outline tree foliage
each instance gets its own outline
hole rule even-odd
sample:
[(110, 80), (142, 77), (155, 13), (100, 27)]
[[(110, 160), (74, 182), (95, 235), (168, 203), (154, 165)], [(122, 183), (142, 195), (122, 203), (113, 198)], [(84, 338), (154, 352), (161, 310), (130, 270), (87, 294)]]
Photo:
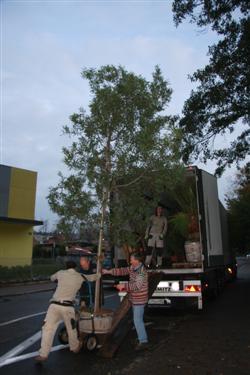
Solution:
[(83, 227), (86, 231), (92, 224), (92, 218), (94, 211), (95, 204), (92, 196), (90, 192), (84, 190), (84, 184), (86, 180), (83, 176), (75, 174), (71, 174), (65, 178), (60, 171), (59, 174), (59, 181), (58, 185), (54, 187), (50, 187), (48, 198), (48, 202), (52, 211), (56, 213), (60, 218), (59, 222), (57, 224), (57, 231), (64, 233), (66, 240), (71, 240), (78, 236)]
[[(209, 26), (219, 35), (219, 42), (209, 47), (208, 55), (210, 56), (209, 64), (202, 69), (197, 70), (191, 77), (191, 81), (198, 83), (198, 87), (192, 91), (189, 98), (185, 103), (183, 111), (183, 116), (180, 121), (180, 126), (183, 131), (184, 139), (182, 151), (186, 162), (191, 156), (200, 156), (202, 160), (217, 159), (217, 173), (221, 174), (227, 165), (244, 160), (250, 149), (249, 142), (250, 138), (249, 119), (250, 63), (250, 19), (249, 15), (250, 5), (249, 1), (243, 0), (175, 0), (173, 4), (174, 20), (177, 27), (186, 17), (201, 28)], [(217, 135), (227, 135), (233, 132), (235, 129), (237, 133), (229, 147), (215, 148), (212, 143)]]
[[(65, 222), (69, 221), (77, 223), (85, 221), (94, 216), (101, 204), (103, 188), (108, 192), (107, 226), (112, 226), (113, 237), (117, 236), (121, 239), (123, 233), (131, 233), (131, 223), (135, 222), (141, 214), (144, 191), (146, 187), (152, 190), (152, 181), (161, 181), (161, 185), (174, 174), (178, 174), (179, 160), (179, 150), (178, 131), (175, 126), (176, 117), (166, 115), (166, 109), (170, 100), (172, 91), (158, 67), (154, 70), (151, 81), (127, 71), (121, 66), (106, 65), (98, 69), (84, 69), (81, 76), (89, 82), (91, 97), (88, 110), (82, 109), (70, 116), (71, 124), (64, 127), (64, 131), (72, 140), (72, 145), (63, 149), (64, 161), (70, 172), (70, 176), (66, 177), (60, 174), (60, 181), (57, 186), (51, 188), (48, 198), (50, 206)], [(156, 200), (157, 192), (153, 191), (155, 198), (149, 202)], [(126, 230), (129, 222), (130, 231)]]
[(233, 188), (231, 192), (227, 195), (227, 205), (229, 213), (230, 237), (231, 241), (231, 245), (236, 249), (239, 254), (245, 254), (250, 251), (250, 233), (249, 229), (250, 227), (250, 162), (245, 167), (240, 170), (235, 179)]

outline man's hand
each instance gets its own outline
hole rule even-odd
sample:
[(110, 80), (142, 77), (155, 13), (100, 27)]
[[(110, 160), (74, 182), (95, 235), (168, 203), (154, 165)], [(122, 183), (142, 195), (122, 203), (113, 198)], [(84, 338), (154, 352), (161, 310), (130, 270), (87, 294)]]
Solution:
[(115, 287), (118, 291), (122, 291), (126, 289), (125, 286), (125, 284), (119, 284), (115, 285)]
[(162, 233), (159, 237), (160, 240), (163, 240), (163, 236)]
[(112, 275), (110, 274), (112, 274), (112, 270), (104, 269), (102, 269), (102, 273), (103, 275), (108, 274)]

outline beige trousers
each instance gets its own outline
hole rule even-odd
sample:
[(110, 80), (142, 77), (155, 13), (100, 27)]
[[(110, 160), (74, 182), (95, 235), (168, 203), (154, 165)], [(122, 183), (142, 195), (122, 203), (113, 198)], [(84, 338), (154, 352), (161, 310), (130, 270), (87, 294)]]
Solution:
[(39, 351), (40, 356), (45, 357), (49, 355), (53, 342), (54, 337), (59, 324), (63, 320), (65, 324), (67, 330), (69, 342), (70, 350), (73, 351), (77, 350), (79, 345), (79, 341), (77, 335), (77, 331), (75, 321), (75, 311), (73, 307), (62, 306), (54, 304), (51, 304), (48, 310), (45, 318), (45, 322), (42, 329), (42, 334), (41, 347)]

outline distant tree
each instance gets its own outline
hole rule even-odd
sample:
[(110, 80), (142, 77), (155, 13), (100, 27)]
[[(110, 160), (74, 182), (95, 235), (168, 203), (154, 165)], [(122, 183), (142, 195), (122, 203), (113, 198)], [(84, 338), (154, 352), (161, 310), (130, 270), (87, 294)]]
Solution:
[(238, 254), (245, 254), (246, 252), (250, 252), (250, 185), (250, 162), (245, 167), (241, 169), (239, 173), (236, 175), (232, 191), (228, 194), (226, 200), (229, 213), (230, 238), (232, 247), (237, 250)]
[[(142, 77), (129, 72), (122, 67), (107, 65), (97, 70), (93, 69), (84, 69), (81, 76), (89, 81), (91, 96), (88, 113), (82, 108), (71, 116), (71, 126), (64, 126), (64, 132), (72, 138), (72, 145), (63, 149), (64, 161), (71, 173), (69, 177), (64, 177), (60, 174), (60, 181), (57, 186), (51, 188), (48, 198), (50, 206), (65, 222), (78, 223), (88, 222), (95, 217), (102, 203), (102, 192), (106, 193), (106, 230), (111, 229), (113, 238), (126, 238), (126, 233), (131, 232), (131, 224), (142, 210), (142, 191), (154, 181), (163, 184), (165, 179), (169, 180), (179, 172), (179, 146), (178, 131), (175, 127), (176, 118), (167, 115), (166, 110), (172, 93), (158, 66), (153, 72), (152, 81), (148, 81)], [(130, 222), (130, 231), (126, 230)]]
[(79, 238), (84, 240), (88, 242), (95, 242), (98, 237), (99, 229), (99, 215), (97, 214), (92, 214), (92, 215), (86, 222), (86, 220), (81, 223), (80, 225), (80, 229)]
[(91, 197), (91, 193), (84, 190), (84, 186), (86, 179), (79, 172), (79, 175), (75, 174), (65, 177), (60, 173), (59, 174), (60, 181), (56, 187), (51, 187), (49, 192), (48, 199), (49, 204), (53, 212), (54, 212), (60, 217), (56, 230), (64, 234), (66, 240), (72, 240), (79, 236), (82, 223), (87, 221), (92, 220), (93, 210), (95, 204)]
[(43, 220), (43, 224), (40, 228), (40, 232), (43, 233), (48, 233), (48, 220)]
[[(250, 77), (250, 2), (246, 0), (173, 0), (174, 21), (177, 26), (187, 17), (200, 28), (210, 27), (219, 35), (219, 42), (209, 47), (208, 53), (210, 57), (209, 64), (205, 68), (197, 70), (191, 77), (191, 81), (198, 83), (197, 89), (193, 90), (184, 105), (183, 116), (180, 121), (180, 127), (183, 131), (184, 139), (182, 150), (185, 162), (192, 156), (200, 156), (204, 162), (209, 159), (217, 160), (217, 172), (219, 176), (229, 164), (243, 160), (250, 150), (250, 131), (249, 127)], [(235, 129), (239, 131), (229, 147), (214, 148), (213, 143), (217, 135), (226, 135), (232, 133)]]

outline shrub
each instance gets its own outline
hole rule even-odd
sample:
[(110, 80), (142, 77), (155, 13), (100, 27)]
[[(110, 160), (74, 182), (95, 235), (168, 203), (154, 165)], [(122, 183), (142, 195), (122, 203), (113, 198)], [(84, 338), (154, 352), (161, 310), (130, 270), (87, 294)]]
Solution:
[(61, 269), (62, 269), (62, 264), (58, 264), (53, 261), (53, 263), (47, 264), (42, 263), (34, 264), (31, 266), (28, 265), (24, 266), (20, 266), (8, 267), (0, 266), (0, 282), (22, 282), (34, 280), (44, 280), (49, 279), (50, 275), (51, 275)]

